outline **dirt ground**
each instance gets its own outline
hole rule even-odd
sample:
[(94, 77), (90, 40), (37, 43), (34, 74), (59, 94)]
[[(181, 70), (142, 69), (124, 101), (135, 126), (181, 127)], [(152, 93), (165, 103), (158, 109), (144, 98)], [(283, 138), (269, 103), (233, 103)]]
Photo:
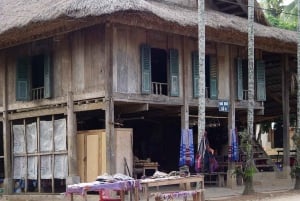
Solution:
[(289, 190), (291, 191), (286, 191), (282, 192), (278, 191), (279, 192), (261, 193), (256, 193), (252, 195), (243, 195), (231, 197), (226, 197), (213, 199), (209, 199), (209, 201), (299, 201), (300, 199), (300, 190)]

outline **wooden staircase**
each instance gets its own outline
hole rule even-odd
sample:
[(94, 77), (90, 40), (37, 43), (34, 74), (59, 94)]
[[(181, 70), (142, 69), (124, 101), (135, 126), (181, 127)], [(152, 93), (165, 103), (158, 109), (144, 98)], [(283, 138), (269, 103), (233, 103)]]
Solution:
[(279, 171), (279, 170), (276, 165), (273, 161), (269, 156), (258, 142), (254, 139), (253, 140), (253, 158), (255, 166), (258, 172), (272, 172)]

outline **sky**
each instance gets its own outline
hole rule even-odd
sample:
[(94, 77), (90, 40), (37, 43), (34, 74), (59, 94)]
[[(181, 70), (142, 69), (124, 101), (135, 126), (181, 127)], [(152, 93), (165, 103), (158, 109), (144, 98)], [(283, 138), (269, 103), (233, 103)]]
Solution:
[(286, 5), (292, 2), (294, 0), (283, 0), (284, 5)]

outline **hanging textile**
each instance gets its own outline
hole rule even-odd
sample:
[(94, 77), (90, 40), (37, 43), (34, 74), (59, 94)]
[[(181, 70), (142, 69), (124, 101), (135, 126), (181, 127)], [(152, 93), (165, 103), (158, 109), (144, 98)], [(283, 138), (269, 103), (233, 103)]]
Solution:
[(185, 165), (192, 166), (194, 163), (194, 149), (193, 138), (193, 134), (192, 129), (182, 129), (181, 135), (180, 152), (179, 166), (183, 166)]
[(206, 139), (205, 135), (203, 135), (200, 140), (198, 150), (197, 148), (197, 152), (195, 160), (195, 170), (196, 172), (200, 172), (201, 169), (203, 165), (203, 162), (206, 149)]
[(239, 152), (238, 141), (236, 129), (232, 129), (231, 132), (232, 139), (231, 146), (231, 161), (238, 161), (239, 159)]

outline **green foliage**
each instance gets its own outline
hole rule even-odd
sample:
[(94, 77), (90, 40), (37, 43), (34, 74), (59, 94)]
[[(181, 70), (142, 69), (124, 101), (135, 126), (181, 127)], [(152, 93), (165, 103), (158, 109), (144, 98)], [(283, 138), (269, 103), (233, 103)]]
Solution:
[(300, 166), (295, 166), (291, 168), (291, 173), (290, 174), (292, 178), (300, 177)]
[(237, 176), (242, 176), (243, 180), (245, 181), (250, 180), (257, 171), (255, 167), (253, 166), (246, 167), (248, 166), (246, 166), (243, 170), (243, 168), (239, 166), (237, 167), (236, 167), (232, 174), (236, 175)]
[(296, 30), (297, 28), (297, 7), (296, 0), (287, 5), (284, 6), (282, 0), (262, 0), (261, 2), (260, 0), (261, 6), (264, 10), (265, 8), (264, 13), (267, 19), (272, 26), (284, 29), (292, 30)]
[(246, 162), (244, 167), (236, 167), (233, 173), (234, 174), (238, 176), (242, 176), (242, 177), (244, 181), (248, 181), (252, 179), (255, 172), (256, 174), (257, 170), (254, 164), (253, 160), (251, 156), (252, 152), (252, 140), (250, 135), (245, 131), (242, 132), (239, 132), (239, 135), (241, 140), (240, 147), (242, 151), (246, 154)]

